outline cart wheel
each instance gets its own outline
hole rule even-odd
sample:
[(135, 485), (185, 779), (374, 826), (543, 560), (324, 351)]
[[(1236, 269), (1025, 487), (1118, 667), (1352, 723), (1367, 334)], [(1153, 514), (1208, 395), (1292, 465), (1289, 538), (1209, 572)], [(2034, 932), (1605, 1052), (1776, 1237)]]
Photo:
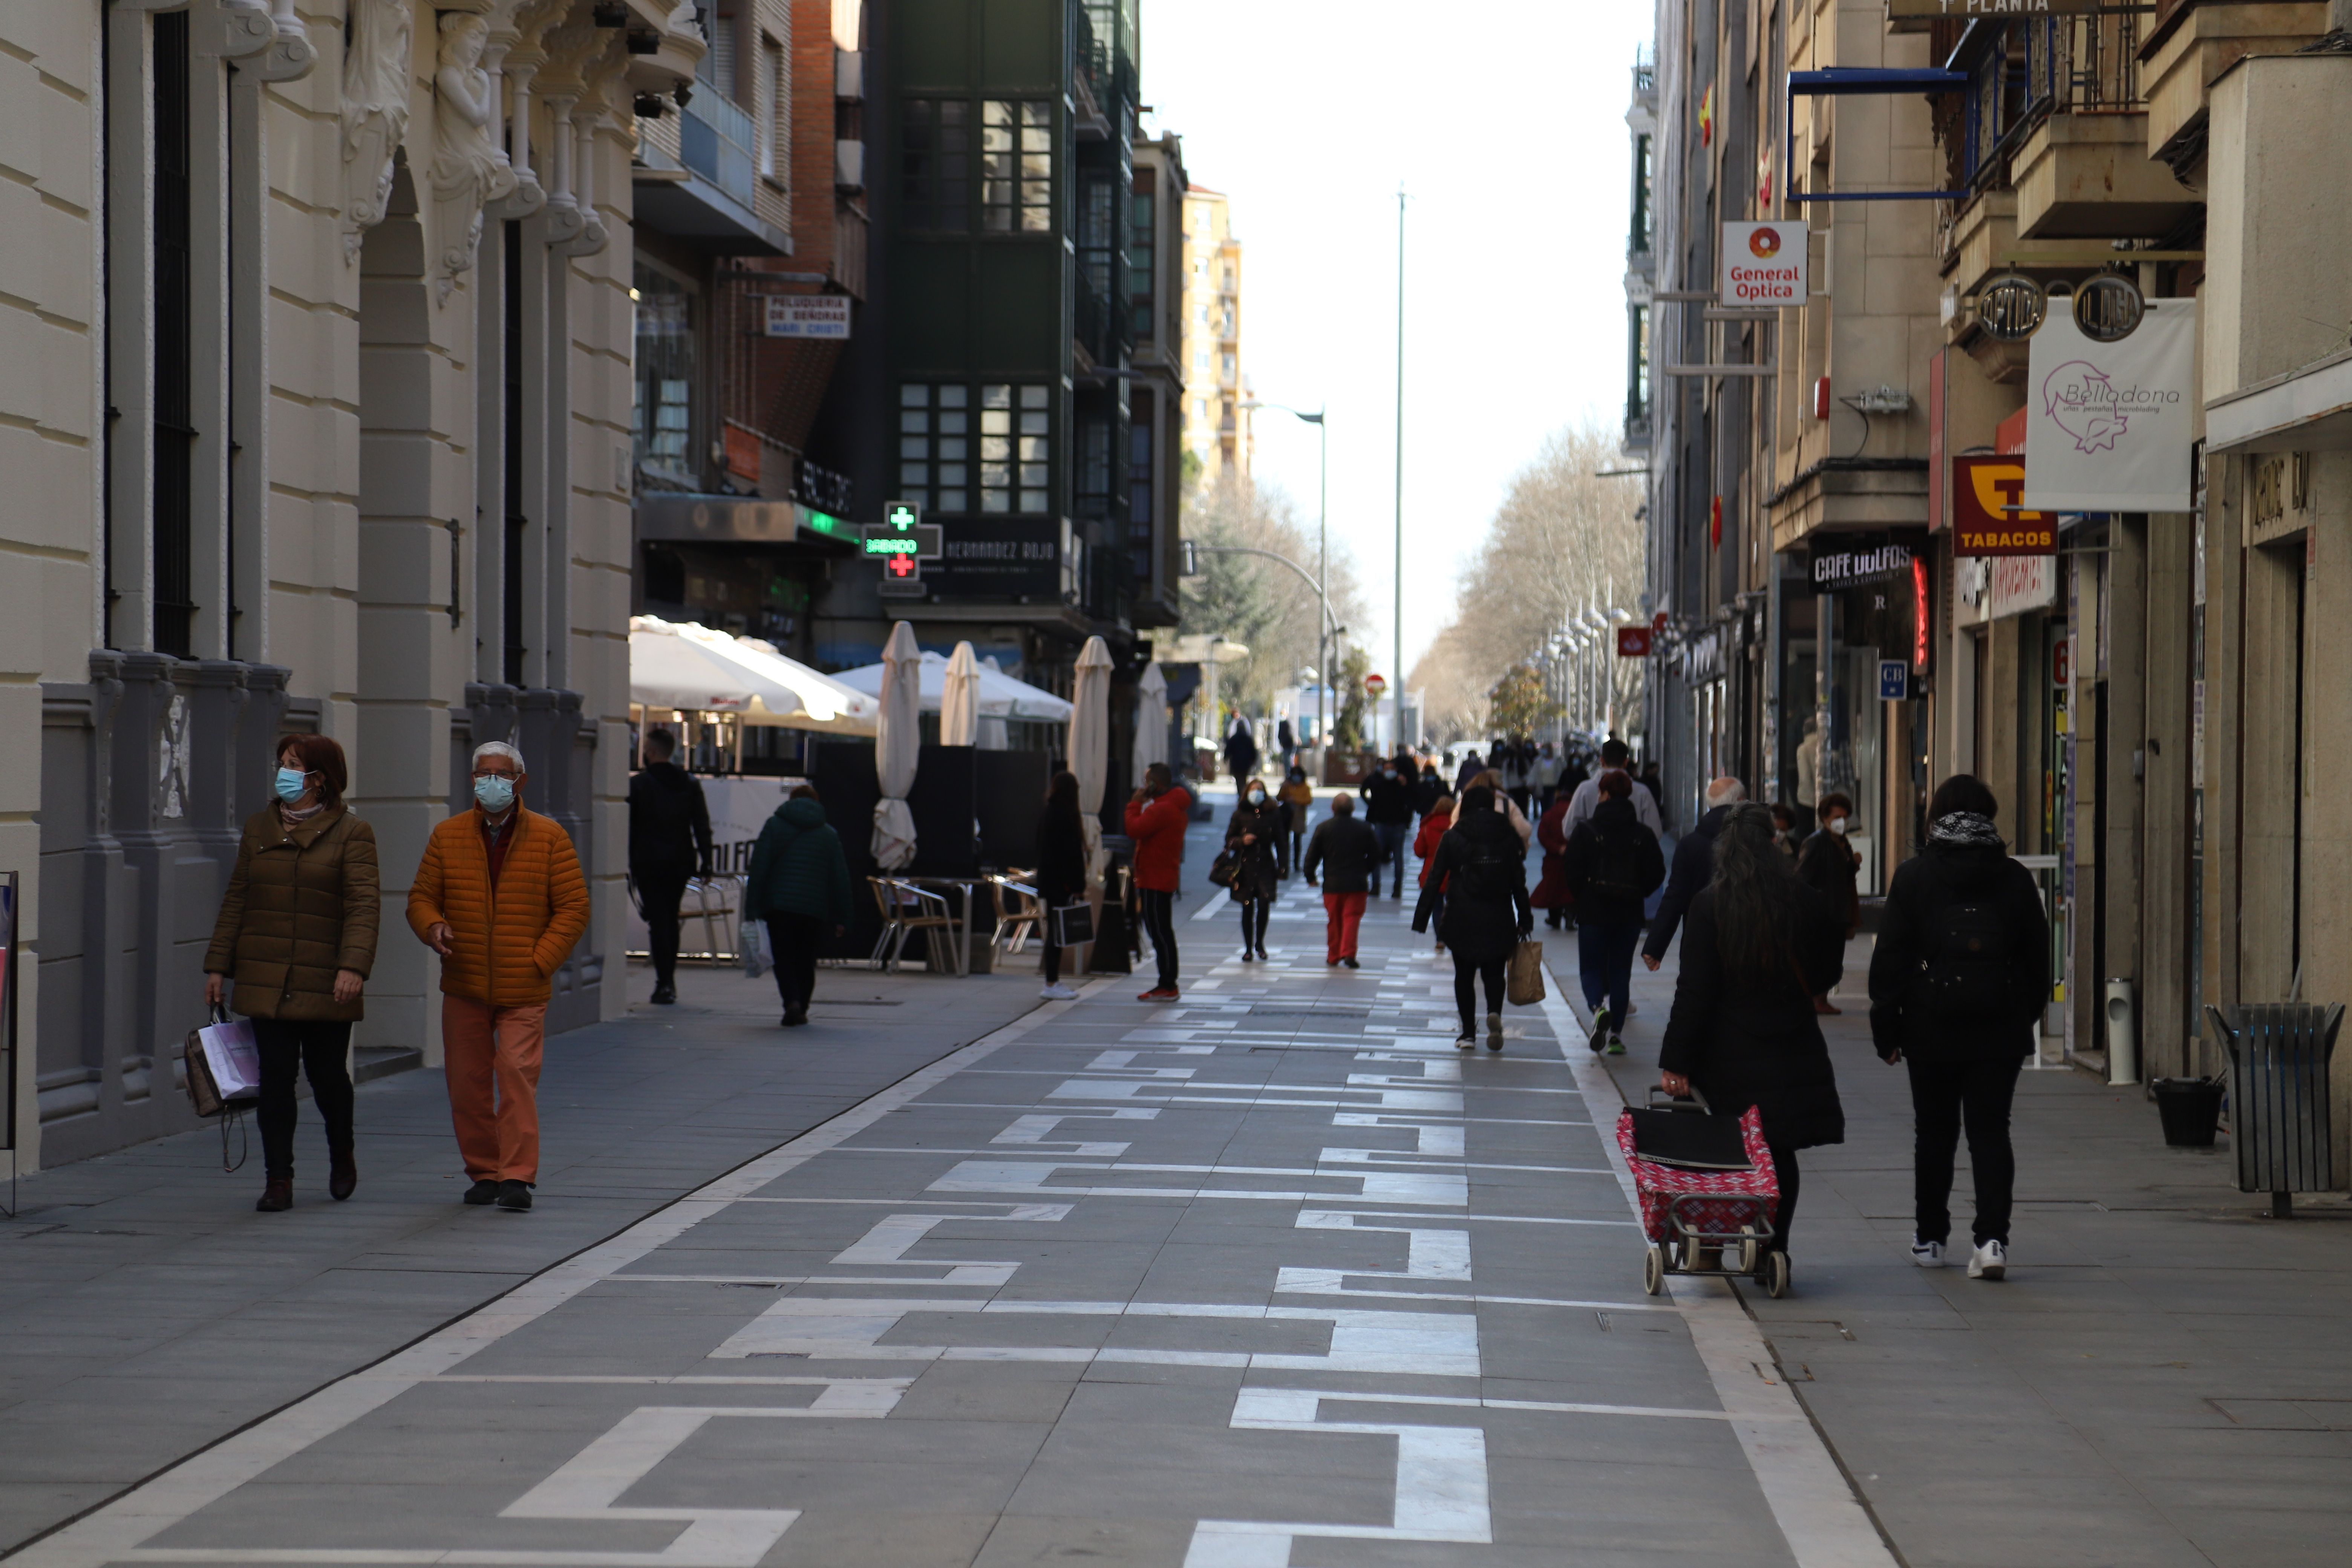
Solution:
[(1790, 1281), (1790, 1268), (1788, 1256), (1785, 1252), (1775, 1250), (1767, 1254), (1765, 1259), (1764, 1280), (1768, 1295), (1774, 1300), (1786, 1296)]
[(1753, 1276), (1758, 1273), (1760, 1261), (1759, 1243), (1754, 1235), (1753, 1225), (1741, 1227), (1743, 1236), (1748, 1237), (1738, 1245), (1738, 1272)]
[(1678, 1268), (1684, 1272), (1696, 1272), (1703, 1268), (1705, 1249), (1696, 1237), (1689, 1236), (1682, 1238), (1678, 1245)]
[(1646, 1248), (1643, 1269), (1644, 1293), (1654, 1297), (1663, 1294), (1666, 1262), (1665, 1250), (1662, 1245), (1653, 1244)]

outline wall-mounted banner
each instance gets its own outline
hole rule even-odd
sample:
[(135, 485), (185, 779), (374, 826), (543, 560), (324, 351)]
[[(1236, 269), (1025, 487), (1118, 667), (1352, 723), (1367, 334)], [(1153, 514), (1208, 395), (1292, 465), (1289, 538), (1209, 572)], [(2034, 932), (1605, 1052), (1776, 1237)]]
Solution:
[(1807, 300), (1808, 225), (1803, 221), (1748, 222), (1723, 222), (1720, 239), (1720, 303), (1726, 307), (1802, 307)]
[(1873, 533), (1817, 535), (1811, 542), (1808, 575), (1814, 593), (1833, 593), (1847, 587), (1910, 576), (1914, 554), (1925, 548), (1924, 535)]
[(2026, 415), (2026, 489), (2021, 504), (2049, 511), (2147, 512), (2191, 510), (2192, 424), (2198, 410), (2196, 382), (2197, 302), (2190, 300), (2147, 300), (2144, 320), (2130, 335), (2112, 344), (2084, 337), (2068, 310), (2053, 309), (2031, 342)]
[(2015, 457), (1958, 457), (1952, 460), (1952, 527), (1954, 553), (1958, 556), (2047, 555), (2056, 551), (2056, 519), (2050, 512), (2018, 510), (2026, 484), (2025, 461)]

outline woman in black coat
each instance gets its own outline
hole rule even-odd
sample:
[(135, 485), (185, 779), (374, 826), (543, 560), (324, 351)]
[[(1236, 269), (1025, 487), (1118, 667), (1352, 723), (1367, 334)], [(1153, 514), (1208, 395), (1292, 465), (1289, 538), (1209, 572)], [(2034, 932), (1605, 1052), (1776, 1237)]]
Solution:
[(1053, 911), (1059, 907), (1083, 900), (1087, 893), (1087, 855), (1079, 798), (1079, 782), (1072, 772), (1056, 773), (1050, 784), (1037, 827), (1037, 889), (1046, 912), (1041, 922), (1045, 986), (1041, 994), (1048, 999), (1070, 999), (1077, 993), (1058, 984), (1062, 950), (1057, 942)]
[(1265, 959), (1265, 939), (1272, 902), (1277, 895), (1280, 869), (1277, 850), (1286, 828), (1286, 809), (1270, 800), (1263, 782), (1253, 777), (1245, 780), (1241, 801), (1228, 823), (1225, 847), (1234, 858), (1234, 874), (1230, 886), (1231, 897), (1240, 904), (1244, 943), (1242, 959)]
[(1982, 783), (1963, 773), (1947, 780), (1931, 799), (1927, 843), (1893, 878), (1869, 974), (1873, 1041), (1883, 1060), (1906, 1066), (1915, 1110), (1915, 1260), (1922, 1267), (1941, 1267), (1950, 1226), (1948, 1205), (1957, 1142), (1965, 1119), (1976, 1191), (1970, 1278), (2004, 1279), (2015, 1166), (2009, 1127), (2011, 1097), (2051, 991), (2050, 934), (2042, 896), (2032, 873), (2009, 856), (1996, 827), (1997, 799)]
[(1843, 1142), (1844, 1126), (1833, 1068), (1812, 1005), (1813, 996), (1832, 988), (1842, 972), (1845, 940), (1842, 917), (1817, 893), (1798, 881), (1786, 856), (1775, 845), (1769, 810), (1753, 803), (1731, 807), (1715, 839), (1713, 878), (1693, 900), (1685, 916), (1675, 997), (1660, 1055), (1663, 1088), (1678, 1096), (1696, 1088), (1713, 1113), (1737, 1117), (1754, 1105), (1774, 1160), (1780, 1190), (1773, 1249), (1784, 1251), (1798, 1197), (1797, 1150)]
[(1455, 960), (1455, 999), (1461, 1022), (1457, 1048), (1471, 1049), (1477, 1040), (1474, 1022), (1476, 988), (1483, 981), (1487, 1006), (1487, 1047), (1497, 1052), (1503, 1047), (1502, 1012), (1507, 968), (1517, 944), (1533, 932), (1533, 913), (1526, 885), (1525, 846), (1492, 788), (1480, 784), (1467, 790), (1427, 869), (1412, 929), (1426, 932), (1433, 913), (1442, 906), (1439, 938)]

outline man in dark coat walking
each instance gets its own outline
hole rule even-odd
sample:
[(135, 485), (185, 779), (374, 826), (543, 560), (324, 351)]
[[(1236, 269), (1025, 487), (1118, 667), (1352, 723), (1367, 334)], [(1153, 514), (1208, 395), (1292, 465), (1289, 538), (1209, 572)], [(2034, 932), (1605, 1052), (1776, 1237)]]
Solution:
[(2031, 872), (2009, 855), (1993, 822), (1998, 802), (1982, 783), (1964, 773), (1947, 780), (1931, 799), (1927, 843), (1893, 878), (1870, 969), (1872, 1039), (1882, 1059), (1907, 1068), (1915, 1111), (1915, 1262), (1926, 1268), (1942, 1267), (1950, 1222), (1948, 1205), (1957, 1142), (1965, 1122), (1974, 1178), (1976, 1208), (1969, 1278), (2004, 1279), (2015, 1166), (2008, 1129), (2011, 1098), (2052, 987), (2049, 928), (2041, 893)]
[(1666, 887), (1642, 950), (1644, 965), (1652, 972), (1658, 970), (1684, 914), (1712, 878), (1715, 840), (1732, 807), (1746, 800), (1743, 784), (1728, 775), (1712, 781), (1706, 791), (1706, 812), (1676, 844)]
[(1409, 765), (1410, 759), (1392, 758), (1382, 761), (1381, 771), (1369, 777), (1360, 788), (1366, 805), (1366, 819), (1378, 840), (1382, 862), (1393, 865), (1391, 898), (1401, 898), (1404, 848), (1410, 838), (1414, 819), (1413, 789), (1409, 773), (1400, 772), (1401, 766)]
[(1360, 967), (1357, 957), (1360, 923), (1384, 851), (1381, 835), (1354, 816), (1354, 797), (1342, 794), (1332, 800), (1332, 815), (1315, 829), (1302, 865), (1309, 886), (1317, 885), (1318, 867), (1327, 917), (1327, 966)]
[[(1848, 941), (1859, 931), (1860, 911), (1857, 878), (1862, 858), (1851, 847), (1847, 836), (1853, 805), (1849, 796), (1833, 791), (1822, 796), (1815, 807), (1819, 827), (1804, 840), (1796, 860), (1799, 879), (1821, 893), (1844, 921)], [(1830, 1016), (1842, 1012), (1825, 995), (1816, 998), (1816, 1011)]]
[(627, 796), (629, 815), (628, 865), (648, 927), (650, 954), (656, 982), (649, 1001), (659, 1005), (676, 1003), (675, 978), (683, 893), (689, 880), (712, 875), (713, 835), (700, 783), (673, 763), (677, 740), (669, 730), (656, 727), (645, 737), (646, 765), (631, 779)]
[(1259, 755), (1254, 731), (1248, 720), (1239, 713), (1234, 713), (1223, 747), (1229, 771), (1235, 782), (1237, 795), (1245, 794), (1249, 779), (1255, 774)]

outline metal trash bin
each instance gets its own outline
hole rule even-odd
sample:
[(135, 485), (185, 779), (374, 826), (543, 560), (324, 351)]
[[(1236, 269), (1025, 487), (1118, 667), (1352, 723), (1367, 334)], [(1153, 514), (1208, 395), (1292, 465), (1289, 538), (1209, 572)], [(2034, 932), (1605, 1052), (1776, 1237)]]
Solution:
[(2231, 1054), (2229, 1075), (2231, 1131), (2241, 1191), (2272, 1193), (2273, 1215), (2284, 1218), (2292, 1215), (2291, 1194), (2334, 1188), (2328, 1068), (2345, 1011), (2343, 1005), (2262, 1004), (2206, 1009)]

